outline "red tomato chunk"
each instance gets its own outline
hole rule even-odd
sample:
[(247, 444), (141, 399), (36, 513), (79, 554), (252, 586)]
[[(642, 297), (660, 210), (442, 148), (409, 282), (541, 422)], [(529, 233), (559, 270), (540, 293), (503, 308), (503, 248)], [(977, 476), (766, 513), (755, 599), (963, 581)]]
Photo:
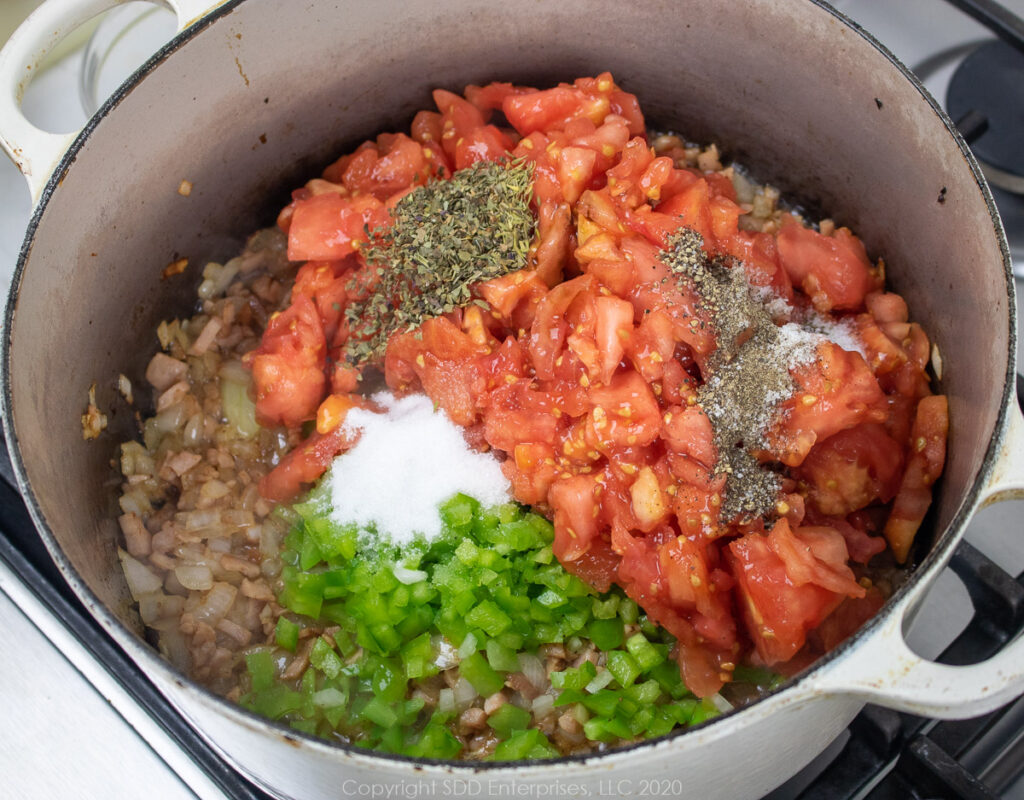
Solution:
[[(474, 286), (481, 305), (467, 306), (390, 338), (382, 366), (393, 392), (424, 392), (465, 430), (469, 442), (497, 453), (517, 499), (553, 517), (555, 554), (564, 566), (601, 590), (616, 582), (679, 641), (675, 654), (688, 686), (701, 697), (717, 691), (743, 659), (792, 670), (843, 639), (881, 606), (885, 596), (866, 575), (864, 564), (888, 548), (897, 562), (905, 562), (942, 470), (949, 421), (945, 397), (932, 395), (926, 370), (930, 344), (920, 327), (908, 322), (904, 299), (882, 291), (882, 274), (853, 232), (829, 224), (816, 231), (788, 213), (754, 219), (711, 150), (696, 161), (677, 137), (652, 149), (638, 102), (605, 74), (542, 90), (502, 83), (468, 87), (464, 97), (439, 88), (432, 96), (438, 110), (417, 113), (410, 134), (384, 134), (340, 159), (298, 192), (278, 222), (289, 234), (289, 258), (302, 262), (290, 308), (271, 322), (252, 363), (259, 420), (268, 425), (298, 426), (317, 418), (317, 430), (264, 479), (260, 490), (275, 501), (288, 501), (316, 479), (351, 442), (339, 426), (346, 409), (358, 402), (356, 372), (341, 353), (350, 333), (343, 311), (377, 280), (359, 250), (372, 228), (390, 225), (389, 209), (414, 188), (478, 162), (520, 158), (532, 165), (537, 230), (526, 268)], [(769, 518), (722, 515), (726, 476), (721, 470), (712, 423), (696, 400), (716, 344), (714, 320), (691, 285), (675, 280), (659, 255), (680, 228), (697, 230), (709, 255), (732, 258), (752, 286), (767, 288), (798, 311), (844, 321), (860, 342), (859, 352), (823, 342), (812, 360), (789, 367), (795, 391), (782, 401), (758, 458), (785, 476)]]

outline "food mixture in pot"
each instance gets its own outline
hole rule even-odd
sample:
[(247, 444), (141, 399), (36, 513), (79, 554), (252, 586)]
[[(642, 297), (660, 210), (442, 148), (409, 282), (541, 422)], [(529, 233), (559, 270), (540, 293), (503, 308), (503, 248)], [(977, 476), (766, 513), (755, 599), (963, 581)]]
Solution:
[(700, 723), (771, 688), (840, 642), (880, 608), (898, 580), (942, 469), (948, 424), (945, 398), (930, 390), (928, 339), (899, 296), (884, 289), (884, 268), (849, 229), (783, 209), (776, 191), (721, 163), (718, 150), (647, 130), (638, 102), (606, 73), (541, 91), (502, 83), (433, 92), (436, 109), (418, 112), (408, 133), (384, 133), (341, 158), (295, 193), (274, 228), (253, 234), (240, 256), (205, 268), (195, 317), (163, 322), (147, 376), (155, 401), (139, 437), (120, 448), (122, 566), (143, 620), (163, 653), (191, 677), (252, 710), (310, 734), (386, 752), (433, 758), (516, 760), (599, 750)]

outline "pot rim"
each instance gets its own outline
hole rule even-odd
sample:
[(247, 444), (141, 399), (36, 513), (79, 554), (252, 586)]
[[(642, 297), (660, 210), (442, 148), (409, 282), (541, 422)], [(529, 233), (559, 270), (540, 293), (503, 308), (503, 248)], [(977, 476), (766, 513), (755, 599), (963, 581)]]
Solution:
[[(746, 706), (736, 708), (696, 726), (603, 752), (566, 756), (540, 761), (486, 762), (424, 758), (378, 752), (329, 741), (293, 729), (243, 708), (197, 683), (165, 659), (118, 618), (95, 595), (63, 553), (29, 482), (13, 422), (13, 397), (10, 372), (11, 337), (5, 333), (0, 361), (0, 377), (2, 422), (11, 460), (26, 506), (49, 553), (79, 599), (112, 638), (149, 674), (153, 670), (165, 684), (174, 684), (208, 706), (251, 729), (275, 735), (295, 746), (304, 745), (380, 766), (409, 767), (428, 778), (422, 768), (440, 768), (442, 775), (470, 775), (505, 770), (538, 775), (551, 768), (581, 768), (599, 763), (609, 765), (640, 752), (653, 755), (686, 736), (703, 735), (715, 739), (725, 736), (731, 726), (723, 722), (769, 712), (775, 707), (805, 699), (796, 688), (840, 660), (874, 632), (913, 595), (924, 593), (949, 560), (980, 500), (985, 482), (995, 466), (1011, 406), (1015, 401), (1017, 325), (1012, 260), (997, 208), (980, 166), (948, 115), (909, 69), (865, 29), (823, 0), (807, 0), (862, 37), (909, 81), (947, 129), (982, 193), (998, 242), (1008, 298), (1008, 357), (995, 425), (974, 483), (967, 489), (954, 516), (933, 547), (879, 611), (844, 642), (793, 677)], [(240, 6), (246, 0), (227, 0), (171, 39), (139, 68), (103, 105), (78, 134), (55, 167), (32, 213), (19, 254), (3, 319), (5, 331), (9, 332), (35, 235), (47, 205), (97, 125), (123, 101), (146, 76), (188, 42)]]

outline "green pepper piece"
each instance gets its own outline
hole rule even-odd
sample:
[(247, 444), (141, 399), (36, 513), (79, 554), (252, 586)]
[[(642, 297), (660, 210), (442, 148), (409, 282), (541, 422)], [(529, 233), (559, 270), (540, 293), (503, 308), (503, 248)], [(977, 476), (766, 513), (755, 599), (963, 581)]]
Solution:
[(269, 689), (275, 683), (276, 671), (271, 653), (267, 650), (258, 650), (244, 655), (251, 680), (253, 692), (261, 692)]
[(653, 645), (649, 641), (642, 633), (638, 632), (629, 638), (626, 642), (626, 647), (635, 660), (640, 669), (645, 672), (665, 660), (665, 656)]
[(507, 739), (513, 731), (526, 729), (532, 718), (530, 712), (507, 702), (496, 711), (488, 717), (487, 724), (502, 738)]
[(504, 685), (504, 680), (501, 675), (496, 672), (479, 652), (475, 652), (462, 660), (459, 666), (460, 674), (467, 679), (482, 696), (487, 697), (501, 690)]
[(284, 616), (278, 618), (275, 630), (275, 639), (278, 646), (290, 652), (295, 652), (297, 646), (300, 626)]
[(618, 650), (607, 653), (607, 668), (612, 674), (623, 689), (630, 687), (639, 675), (641, 671), (637, 663), (629, 653)]

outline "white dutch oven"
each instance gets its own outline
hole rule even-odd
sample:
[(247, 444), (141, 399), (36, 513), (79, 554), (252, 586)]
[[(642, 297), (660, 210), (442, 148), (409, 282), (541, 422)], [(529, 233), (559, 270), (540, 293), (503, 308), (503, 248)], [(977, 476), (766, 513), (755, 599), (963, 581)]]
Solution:
[[(612, 0), (483, 0), (343, 2), (236, 0), (203, 15), (205, 0), (167, 0), (183, 28), (77, 135), (55, 136), (35, 129), (19, 112), (19, 98), (32, 66), (65, 33), (118, 0), (51, 0), (22, 26), (0, 55), (0, 141), (25, 174), (37, 203), (20, 258), (7, 312), (3, 354), (4, 426), (26, 502), (59, 567), (86, 606), (210, 743), (257, 782), (280, 797), (482, 795), (757, 797), (797, 771), (844, 729), (865, 701), (936, 717), (969, 717), (1002, 705), (1024, 690), (1024, 642), (1017, 640), (990, 661), (961, 668), (922, 661), (905, 644), (902, 630), (957, 545), (966, 522), (980, 505), (1024, 491), (1024, 427), (1013, 389), (1016, 336), (1013, 285), (1005, 239), (979, 168), (947, 119), (914, 78), (875, 41), (818, 0), (650, 0), (628, 3)], [(116, 563), (108, 481), (115, 441), (131, 433), (130, 413), (117, 401), (112, 381), (119, 371), (137, 379), (156, 346), (151, 334), (160, 318), (187, 313), (201, 264), (228, 256), (249, 231), (270, 221), (292, 187), (363, 136), (407, 125), (413, 111), (428, 104), (430, 88), (501, 79), (541, 86), (606, 69), (639, 97), (650, 121), (698, 140), (716, 140), (758, 176), (817, 204), (861, 234), (871, 251), (885, 256), (891, 283), (937, 342), (945, 367), (940, 389), (949, 395), (952, 425), (947, 467), (911, 578), (857, 635), (786, 686), (756, 703), (689, 732), (598, 756), (524, 765), (458, 765), (377, 755), (315, 740), (260, 719), (193, 684), (162, 660), (142, 637)], [(92, 382), (112, 420), (109, 438), (83, 443), (79, 420)], [(162, 268), (182, 256), (191, 263), (183, 278), (161, 280)], [(182, 179), (195, 185), (188, 199), (176, 193)]]

